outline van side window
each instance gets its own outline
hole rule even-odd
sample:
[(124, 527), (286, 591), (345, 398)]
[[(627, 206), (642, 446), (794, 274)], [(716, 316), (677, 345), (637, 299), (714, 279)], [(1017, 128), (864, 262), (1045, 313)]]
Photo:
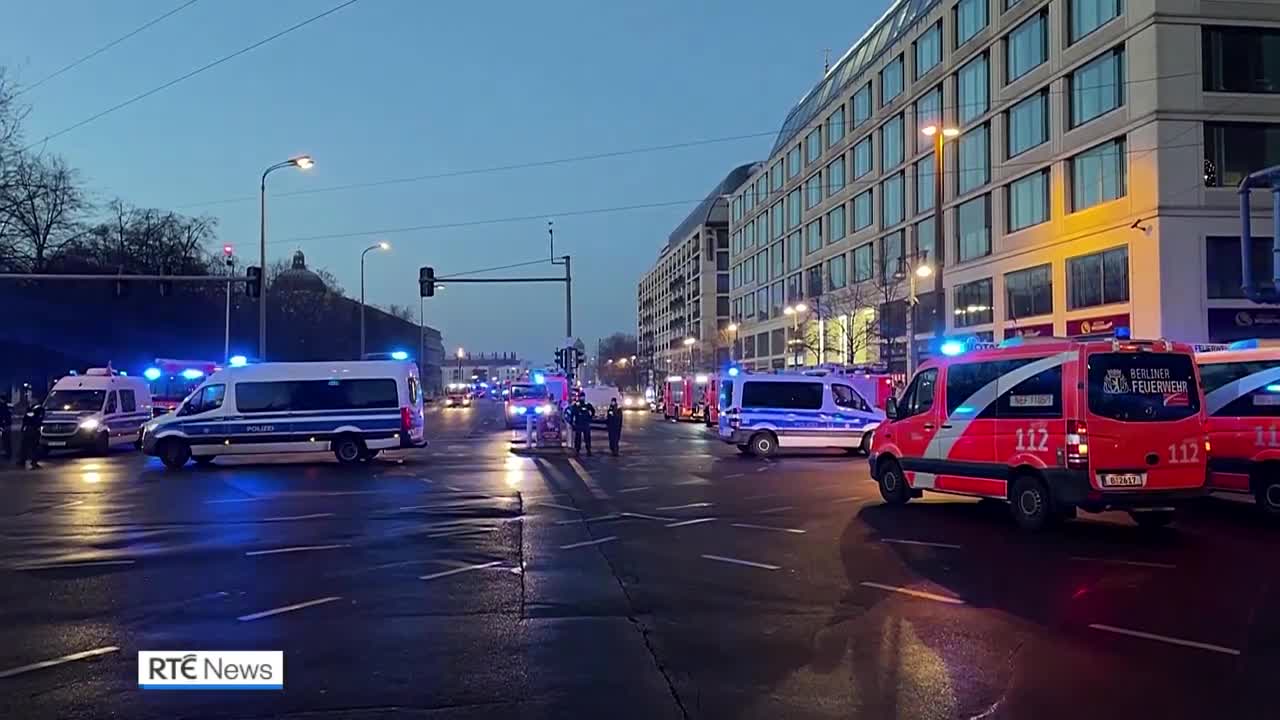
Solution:
[(408, 391), (408, 400), (410, 405), (416, 406), (418, 399), (418, 385), (417, 378), (413, 376), (409, 376), (407, 381)]
[(819, 382), (783, 382), (760, 380), (751, 380), (744, 383), (743, 390), (743, 407), (758, 407), (797, 410), (820, 410), (823, 403), (823, 384)]
[[(1212, 416), (1233, 417), (1280, 417), (1280, 392), (1276, 392), (1276, 386), (1279, 382), (1269, 382), (1251, 392), (1241, 394), (1212, 412)], [(1273, 371), (1277, 366), (1274, 362), (1257, 361), (1253, 362), (1219, 363), (1201, 365), (1200, 369), (1203, 388), (1207, 395), (1231, 383), (1265, 372)]]
[(869, 412), (870, 408), (864, 399), (851, 387), (834, 383), (831, 387), (834, 402), (838, 407), (865, 412)]
[(204, 386), (195, 397), (194, 395), (186, 407), (184, 414), (197, 414), (217, 409), (222, 406), (225, 395), (225, 385), (219, 384)]
[(300, 411), (391, 409), (399, 407), (397, 384), (393, 378), (381, 379), (280, 381), (246, 382), (237, 383), (235, 389), (237, 410), (242, 413)]
[(937, 379), (937, 368), (931, 368), (917, 374), (905, 392), (899, 406), (901, 417), (908, 417), (924, 413), (930, 410), (933, 404)]
[[(1006, 378), (1008, 374), (1042, 358), (1022, 358), (1008, 360), (952, 365), (947, 375), (947, 416), (959, 413), (964, 419), (985, 419), (1008, 418), (1044, 419), (1062, 417), (1062, 372), (1060, 366), (1054, 366), (1011, 386)], [(995, 381), (995, 394), (986, 398), (974, 398), (975, 394)]]
[(119, 393), (121, 412), (126, 413), (133, 413), (137, 410), (135, 394), (133, 390), (120, 390)]
[(108, 414), (113, 414), (117, 412), (117, 393), (113, 391), (108, 394), (105, 412), (103, 413)]
[(1062, 366), (1053, 366), (1011, 387), (1003, 381), (998, 385), (999, 397), (994, 406), (996, 418), (1047, 419), (1063, 417)]
[(965, 402), (985, 386), (994, 381), (1003, 373), (1005, 362), (989, 362), (951, 365), (948, 371), (946, 382), (947, 416), (955, 415), (958, 409), (967, 418), (977, 417), (977, 412), (985, 408), (964, 408)]

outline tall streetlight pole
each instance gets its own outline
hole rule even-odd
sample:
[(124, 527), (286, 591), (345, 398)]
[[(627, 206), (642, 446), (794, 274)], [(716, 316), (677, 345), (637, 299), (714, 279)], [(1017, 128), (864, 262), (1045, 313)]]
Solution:
[(687, 337), (682, 341), (688, 351), (688, 362), (691, 373), (694, 369), (693, 364), (693, 348), (697, 341), (694, 337)]
[(366, 325), (365, 273), (365, 257), (370, 251), (377, 250), (385, 251), (390, 249), (390, 243), (383, 241), (364, 249), (360, 256), (360, 332), (359, 359), (364, 359), (366, 352)]
[(800, 367), (802, 363), (801, 356), (803, 342), (799, 338), (799, 319), (802, 314), (808, 311), (808, 306), (802, 302), (784, 307), (784, 315), (791, 317), (793, 321), (793, 336), (791, 342), (797, 349), (795, 353), (794, 364), (795, 367)]
[(465, 356), (465, 352), (463, 348), (459, 347), (456, 352), (456, 356), (458, 361), (458, 373), (459, 381), (463, 381), (463, 359)]
[(738, 338), (739, 325), (735, 322), (730, 322), (726, 328), (731, 334), (730, 359), (730, 363), (736, 362), (736, 345)]
[[(921, 129), (922, 134), (934, 140), (934, 182), (935, 194), (934, 201), (935, 221), (934, 242), (936, 274), (935, 284), (937, 296), (936, 309), (939, 315), (939, 320), (936, 324), (936, 335), (939, 340), (945, 337), (947, 322), (947, 305), (943, 281), (944, 273), (946, 240), (944, 236), (944, 219), (943, 214), (944, 192), (944, 146), (946, 138), (954, 138), (960, 134), (957, 128), (931, 125)], [(914, 342), (912, 338), (908, 355), (914, 355)]]
[(929, 278), (933, 273), (933, 268), (927, 263), (927, 255), (923, 255), (917, 252), (911, 264), (914, 267), (909, 267), (906, 258), (901, 259), (901, 268), (895, 275), (895, 279), (900, 280), (904, 278), (908, 280), (908, 290), (906, 324), (907, 347), (906, 364), (906, 374), (909, 379), (914, 373), (915, 362), (914, 341), (914, 309), (918, 301), (916, 290), (916, 284), (917, 278)]
[(260, 360), (267, 361), (267, 294), (266, 241), (266, 184), (267, 176), (273, 171), (286, 167), (295, 167), (305, 170), (314, 166), (314, 160), (308, 155), (302, 155), (270, 166), (262, 173), (260, 187), (260, 267), (262, 285), (259, 294), (259, 339), (258, 352)]

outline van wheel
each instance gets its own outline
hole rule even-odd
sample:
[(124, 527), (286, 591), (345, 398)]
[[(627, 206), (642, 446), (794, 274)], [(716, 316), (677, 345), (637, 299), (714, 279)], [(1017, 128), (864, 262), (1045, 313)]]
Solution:
[(110, 450), (110, 435), (106, 432), (100, 432), (95, 438), (93, 449), (93, 454), (100, 456), (105, 456), (109, 454)]
[(877, 481), (881, 495), (885, 502), (891, 505), (902, 505), (908, 502), (912, 495), (911, 491), (906, 482), (904, 474), (897, 462), (891, 459), (887, 459), (879, 462)]
[(1045, 485), (1039, 478), (1029, 475), (1022, 475), (1015, 480), (1010, 500), (1015, 520), (1022, 529), (1030, 531), (1040, 531), (1053, 520), (1054, 516), (1050, 495)]
[(768, 458), (774, 455), (777, 449), (777, 438), (772, 432), (758, 432), (751, 437), (749, 443), (753, 455), (762, 458)]
[(1262, 473), (1266, 473), (1266, 477), (1259, 476), (1254, 479), (1254, 487), (1257, 506), (1268, 516), (1275, 519), (1280, 519), (1280, 476), (1276, 475), (1280, 472), (1280, 468), (1272, 465), (1263, 468)]
[(192, 458), (197, 465), (204, 466), (208, 466), (212, 464), (216, 456), (212, 455), (205, 455), (203, 456), (194, 456)]
[(163, 441), (159, 451), (159, 455), (162, 462), (168, 469), (175, 470), (181, 469), (191, 457), (190, 449), (186, 443), (180, 440), (173, 439)]
[(348, 435), (337, 438), (333, 443), (333, 451), (337, 460), (340, 464), (349, 465), (360, 462), (361, 458), (365, 455), (366, 451), (364, 444), (358, 437)]
[(1174, 519), (1174, 511), (1163, 510), (1161, 511), (1131, 512), (1130, 516), (1140, 528), (1149, 529), (1161, 528), (1171, 524)]

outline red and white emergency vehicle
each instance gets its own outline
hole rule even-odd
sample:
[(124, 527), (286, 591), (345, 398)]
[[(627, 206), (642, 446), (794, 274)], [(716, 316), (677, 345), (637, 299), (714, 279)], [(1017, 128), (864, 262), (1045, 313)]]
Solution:
[(558, 413), (568, 404), (570, 388), (569, 380), (562, 375), (537, 372), (532, 374), (532, 382), (512, 383), (504, 403), (504, 414), (508, 428), (523, 428), (526, 424), (526, 415), (532, 413), (536, 415), (554, 412)]
[(713, 376), (702, 373), (690, 375), (672, 375), (667, 377), (663, 386), (663, 400), (662, 404), (664, 418), (670, 420), (705, 420), (710, 408), (716, 404), (716, 394), (711, 392)]
[(1196, 359), (1200, 367), (1212, 453), (1209, 462), (1209, 483), (1211, 491), (1251, 494), (1268, 515), (1280, 518), (1280, 341), (1252, 340), (1233, 343), (1224, 351), (1198, 353)]
[(152, 366), (146, 368), (143, 374), (150, 387), (154, 414), (158, 416), (174, 411), (190, 393), (202, 383), (206, 377), (221, 369), (221, 364), (214, 361), (202, 360), (188, 360), (165, 358), (156, 358)]
[(1043, 339), (1008, 340), (999, 347), (933, 359), (923, 364), (901, 396), (887, 406), (888, 420), (876, 430), (870, 456), (871, 470), (887, 503), (902, 504), (926, 490), (1007, 500), (1020, 526), (1035, 530), (1052, 521), (1073, 517), (1077, 508), (1092, 512), (1126, 509), (1140, 526), (1160, 526), (1172, 521), (1174, 504), (1205, 494), (1209, 444), (1197, 370), (1191, 346), (1164, 341)]

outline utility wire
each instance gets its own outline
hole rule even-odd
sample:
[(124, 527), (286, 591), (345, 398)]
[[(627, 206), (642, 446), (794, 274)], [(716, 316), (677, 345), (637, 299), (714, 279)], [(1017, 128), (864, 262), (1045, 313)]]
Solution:
[(258, 48), (332, 14), (358, 1), (347, 0), (321, 13), (317, 14), (232, 53), (221, 57), (165, 83), (132, 97), (51, 134), (23, 148), (23, 152), (82, 127), (114, 112), (176, 85), (206, 71)]
[(467, 276), (534, 265), (548, 263), (552, 260), (549, 258), (541, 258), (539, 259), (505, 265), (484, 268), (455, 273), (445, 276), (437, 277), (436, 282), (442, 283), (452, 279), (461, 278)]
[(113, 40), (99, 48), (68, 64), (30, 85), (19, 89), (14, 94), (15, 98), (35, 89), (74, 68), (92, 59), (143, 31), (196, 3), (199, 0), (188, 0), (187, 2), (156, 17), (127, 33)]

